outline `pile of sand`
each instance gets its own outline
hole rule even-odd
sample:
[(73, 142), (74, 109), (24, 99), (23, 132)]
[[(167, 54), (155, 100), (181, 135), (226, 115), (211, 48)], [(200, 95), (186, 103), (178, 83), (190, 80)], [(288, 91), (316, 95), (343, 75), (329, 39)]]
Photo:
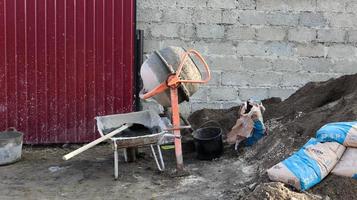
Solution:
[(296, 199), (303, 200), (319, 200), (323, 199), (322, 197), (315, 195), (314, 195), (307, 193), (303, 193), (295, 192), (290, 190), (281, 183), (274, 182), (272, 183), (266, 183), (258, 185), (253, 192), (246, 196), (245, 200), (263, 200), (261, 199), (278, 200)]
[[(269, 133), (267, 136), (252, 147), (244, 148), (242, 156), (249, 162), (259, 164), (259, 168), (255, 182), (260, 183), (270, 182), (266, 174), (266, 170), (287, 157), (297, 150), (307, 142), (309, 138), (314, 137), (316, 130), (325, 124), (330, 122), (347, 121), (357, 120), (357, 74), (355, 75), (349, 75), (323, 82), (313, 82), (307, 84), (287, 99), (282, 102), (275, 98), (262, 101), (267, 109), (264, 116)], [(324, 196), (328, 196), (333, 199), (351, 199), (357, 192), (357, 181), (349, 178), (338, 177), (330, 175), (321, 183), (307, 192)], [(234, 124), (237, 118), (238, 107), (225, 110), (214, 110), (206, 109), (195, 112), (188, 118), (194, 129), (200, 126), (205, 122), (211, 120), (217, 121), (225, 132), (226, 134)], [(265, 187), (260, 184), (259, 187)]]

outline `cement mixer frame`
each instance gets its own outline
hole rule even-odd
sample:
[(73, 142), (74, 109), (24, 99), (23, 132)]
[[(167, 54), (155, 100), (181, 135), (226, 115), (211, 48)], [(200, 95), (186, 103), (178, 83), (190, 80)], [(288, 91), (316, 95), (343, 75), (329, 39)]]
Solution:
[[(170, 89), (170, 94), (172, 114), (172, 123), (173, 127), (171, 129), (173, 132), (175, 137), (174, 141), (175, 145), (175, 153), (176, 157), (177, 171), (183, 171), (184, 167), (183, 162), (182, 149), (181, 138), (181, 134), (180, 129), (187, 128), (186, 126), (181, 126), (180, 123), (179, 107), (178, 94), (178, 89), (182, 83), (192, 83), (205, 84), (211, 79), (211, 75), (210, 70), (208, 65), (199, 52), (192, 49), (188, 49), (183, 55), (180, 63), (175, 73), (169, 74), (166, 80), (150, 91), (142, 95), (142, 99), (147, 99), (164, 92), (168, 89)], [(191, 55), (195, 56), (203, 65), (205, 69), (206, 73), (206, 78), (202, 80), (182, 80), (180, 77), (186, 59), (190, 58), (190, 54)], [(163, 62), (166, 64), (168, 62)]]

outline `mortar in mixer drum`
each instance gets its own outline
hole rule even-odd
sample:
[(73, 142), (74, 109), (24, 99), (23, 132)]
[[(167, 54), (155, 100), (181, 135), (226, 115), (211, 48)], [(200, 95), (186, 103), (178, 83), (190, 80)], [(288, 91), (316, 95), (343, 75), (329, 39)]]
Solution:
[[(185, 50), (181, 47), (175, 47), (172, 46), (162, 49), (151, 54), (141, 67), (140, 74), (143, 81), (143, 88), (141, 94), (152, 90), (161, 83), (166, 81), (168, 75), (174, 73), (180, 65), (181, 59), (185, 52)], [(195, 63), (191, 57), (190, 57), (185, 60), (182, 71), (180, 75), (181, 79), (190, 80), (201, 80), (201, 75), (200, 71)], [(190, 96), (191, 96), (199, 89), (199, 85), (195, 83), (183, 83), (179, 88), (178, 93), (179, 99), (179, 103), (184, 101), (188, 101)], [(158, 103), (165, 107), (171, 107), (170, 96), (170, 90), (166, 90), (166, 91), (153, 97)]]

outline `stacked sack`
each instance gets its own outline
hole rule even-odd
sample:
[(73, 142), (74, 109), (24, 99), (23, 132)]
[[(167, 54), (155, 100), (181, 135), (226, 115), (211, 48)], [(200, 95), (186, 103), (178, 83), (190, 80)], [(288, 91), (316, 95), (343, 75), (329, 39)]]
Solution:
[(341, 159), (332, 171), (333, 174), (341, 176), (350, 177), (357, 179), (357, 148), (347, 148)]
[(279, 181), (290, 185), (300, 190), (306, 190), (317, 184), (331, 172), (337, 175), (355, 178), (357, 179), (357, 122), (339, 122), (335, 123), (330, 123), (325, 125), (318, 130), (315, 138), (310, 139), (301, 149), (288, 158), (274, 166), (267, 171), (269, 178), (273, 181)]
[(278, 181), (283, 182), (292, 186), (299, 190), (306, 190), (310, 188), (318, 183), (329, 174), (343, 154), (346, 148), (342, 145), (336, 142), (329, 142), (321, 143), (316, 138), (312, 138), (298, 151), (288, 158), (274, 166), (267, 171), (270, 179), (273, 181)]
[(347, 149), (343, 155), (341, 159), (331, 173), (341, 176), (351, 177), (357, 179), (357, 122), (338, 122), (336, 123), (331, 123), (327, 124), (318, 130), (316, 134), (317, 139), (322, 142), (337, 142), (347, 147)]

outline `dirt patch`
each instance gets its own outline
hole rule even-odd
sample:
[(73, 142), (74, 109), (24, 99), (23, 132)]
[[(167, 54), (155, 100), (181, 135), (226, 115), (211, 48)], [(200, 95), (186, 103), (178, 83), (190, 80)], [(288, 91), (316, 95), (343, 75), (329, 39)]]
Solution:
[(314, 195), (307, 193), (301, 193), (292, 191), (286, 187), (281, 183), (274, 182), (272, 183), (263, 183), (256, 187), (257, 188), (244, 199), (249, 200), (259, 200), (263, 199), (272, 200), (285, 200), (290, 199), (309, 200), (319, 200), (323, 199), (322, 197), (315, 195)]
[[(323, 82), (309, 83), (300, 89), (290, 97), (281, 103), (276, 99), (271, 99), (263, 101), (267, 109), (264, 115), (269, 134), (252, 147), (243, 149), (241, 153), (245, 160), (251, 164), (258, 164), (259, 168), (254, 181), (258, 183), (270, 182), (266, 174), (266, 170), (289, 156), (295, 151), (302, 147), (310, 138), (315, 136), (315, 132), (323, 125), (330, 122), (347, 121), (357, 120), (357, 75), (348, 75), (338, 78)], [(324, 196), (328, 196), (334, 199), (352, 199), (357, 197), (353, 196), (357, 191), (357, 181), (347, 178), (329, 176), (317, 186), (309, 190), (308, 192)], [(237, 107), (226, 110), (201, 110), (194, 113), (189, 119), (194, 127), (198, 127), (203, 123), (209, 120), (214, 120), (219, 121), (223, 129), (228, 130), (232, 127), (236, 120)], [(341, 192), (342, 187), (346, 192)]]
[(229, 109), (221, 109), (223, 110), (215, 109), (203, 109), (195, 112), (191, 115), (189, 116), (188, 120), (194, 130), (206, 125), (211, 124), (219, 123), (218, 124), (222, 129), (224, 133), (225, 134), (229, 132), (236, 122), (238, 115), (239, 111), (239, 107), (237, 106), (238, 107), (233, 107)]

